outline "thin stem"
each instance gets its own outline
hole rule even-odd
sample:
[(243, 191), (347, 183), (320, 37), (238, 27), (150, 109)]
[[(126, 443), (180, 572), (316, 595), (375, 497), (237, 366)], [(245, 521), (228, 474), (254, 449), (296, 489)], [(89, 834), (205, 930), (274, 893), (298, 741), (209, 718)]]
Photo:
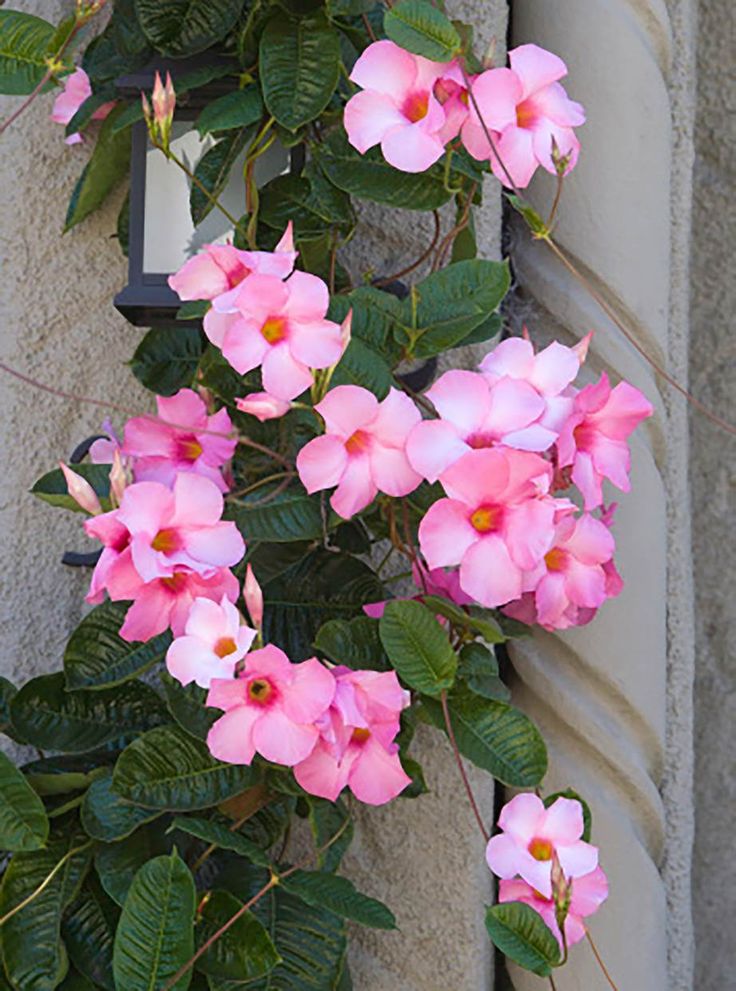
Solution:
[(229, 493), (225, 500), (232, 500), (240, 498), (253, 492), (271, 482), (294, 476), (294, 472), (279, 472), (268, 476), (242, 489)]
[(618, 991), (618, 988), (606, 967), (591, 935), (589, 930), (586, 930), (586, 937), (597, 962), (609, 985), (612, 991)]
[(548, 229), (551, 229), (560, 203), (564, 184), (564, 175), (558, 173), (557, 178), (557, 185), (555, 195), (549, 216), (546, 225)]
[(446, 691), (442, 691), (440, 698), (446, 729), (453, 751), (456, 763), (460, 772), (467, 795), (480, 830), (486, 843), (490, 840), (490, 835), (486, 828), (469, 781), (456, 740), (450, 717)]
[(272, 449), (249, 438), (241, 435), (237, 440), (238, 444), (245, 446), (264, 454), (286, 467), (290, 472), (292, 469), (292, 465), (287, 458)]
[(247, 232), (243, 230), (239, 222), (221, 203), (217, 197), (213, 195), (199, 179), (171, 150), (165, 151), (159, 144), (154, 145), (165, 154), (167, 158), (180, 168), (190, 180), (206, 197), (211, 204), (218, 209), (241, 235), (246, 236)]
[(91, 846), (93, 841), (90, 840), (80, 846), (70, 849), (58, 862), (39, 886), (28, 896), (12, 909), (0, 918), (0, 928), (15, 915), (26, 907), (42, 893), (69, 859), (79, 853)]
[(470, 102), (475, 112), (489, 146), (493, 155), (499, 163), (508, 181), (508, 185), (519, 199), (523, 199), (521, 192), (515, 183), (507, 167), (504, 162), (498, 154), (497, 147), (490, 130), (485, 121), (472, 89), (472, 83), (462, 60), (458, 60)]
[(549, 978), (549, 982), (551, 991), (557, 991), (557, 988), (553, 977), (550, 973)]
[(369, 21), (366, 14), (364, 12), (361, 16), (366, 30), (372, 42), (376, 42), (377, 38)]
[(243, 505), (250, 509), (254, 509), (258, 507), (266, 505), (278, 498), (289, 486), (296, 476), (296, 472), (289, 472), (278, 476), (272, 476), (282, 478), (280, 484), (271, 492), (260, 499), (244, 502), (240, 499), (227, 496), (225, 501), (231, 501), (238, 505)]
[(448, 249), (451, 243), (467, 226), (469, 222), (472, 202), (477, 190), (478, 183), (474, 181), (467, 195), (462, 215), (459, 221), (448, 233), (443, 239), (438, 248), (433, 267), (433, 271), (442, 267)]
[(390, 283), (399, 279), (415, 270), (417, 268), (431, 256), (438, 242), (441, 230), (441, 220), (438, 210), (432, 210), (434, 222), (434, 232), (432, 240), (430, 244), (414, 262), (397, 272), (390, 275), (374, 281), (373, 285), (379, 287)]

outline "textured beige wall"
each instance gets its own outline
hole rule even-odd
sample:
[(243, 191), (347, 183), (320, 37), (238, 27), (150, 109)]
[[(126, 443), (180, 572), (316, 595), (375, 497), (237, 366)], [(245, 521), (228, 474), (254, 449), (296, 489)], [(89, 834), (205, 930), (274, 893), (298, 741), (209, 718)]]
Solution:
[[(694, 873), (694, 915), (696, 923), (696, 986), (699, 991), (719, 991), (733, 984), (736, 967), (736, 943), (733, 938), (733, 920), (736, 915), (736, 866), (733, 855), (734, 843), (733, 816), (736, 803), (736, 612), (734, 596), (736, 581), (736, 442), (697, 414), (691, 415), (694, 560), (696, 581), (696, 835)], [(736, 8), (731, 0), (700, 0), (694, 223), (692, 251), (693, 277), (691, 384), (695, 394), (734, 423), (736, 389), (736, 127)]]

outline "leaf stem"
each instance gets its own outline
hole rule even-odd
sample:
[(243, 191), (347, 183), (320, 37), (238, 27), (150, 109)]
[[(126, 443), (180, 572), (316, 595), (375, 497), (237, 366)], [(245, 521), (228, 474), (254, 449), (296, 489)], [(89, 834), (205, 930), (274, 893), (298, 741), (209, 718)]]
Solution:
[(239, 222), (222, 204), (218, 198), (211, 193), (201, 181), (170, 149), (167, 152), (160, 144), (154, 143), (154, 146), (158, 148), (171, 161), (181, 169), (190, 180), (205, 196), (212, 205), (218, 209), (241, 235), (245, 237), (247, 233), (241, 226)]
[(609, 985), (612, 991), (618, 991), (618, 988), (606, 967), (593, 939), (589, 930), (586, 929), (586, 937), (597, 962)]
[(14, 916), (21, 911), (37, 898), (48, 886), (56, 875), (70, 858), (91, 846), (94, 841), (90, 840), (79, 846), (72, 848), (62, 857), (37, 888), (17, 905), (0, 918), (0, 928)]
[(447, 692), (443, 690), (440, 697), (444, 720), (447, 732), (458, 768), (473, 812), (480, 830), (486, 843), (490, 840), (490, 835), (486, 828), (474, 795), (456, 740), (451, 721), (447, 699)]

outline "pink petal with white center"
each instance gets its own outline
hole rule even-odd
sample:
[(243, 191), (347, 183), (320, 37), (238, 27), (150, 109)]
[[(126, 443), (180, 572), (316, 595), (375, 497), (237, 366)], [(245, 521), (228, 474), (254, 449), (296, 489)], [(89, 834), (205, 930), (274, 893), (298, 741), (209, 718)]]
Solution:
[(359, 512), (371, 503), (377, 494), (377, 488), (372, 478), (370, 462), (366, 455), (349, 458), (347, 467), (337, 488), (330, 500), (332, 508), (344, 519), (350, 519), (355, 513)]
[(388, 447), (381, 444), (375, 444), (369, 452), (370, 467), (372, 478), (379, 491), (395, 497), (400, 497), (408, 494), (418, 487), (422, 481), (422, 476), (412, 468), (403, 449)]
[(556, 55), (534, 44), (525, 44), (509, 51), (509, 60), (512, 70), (519, 78), (523, 87), (521, 99), (525, 98), (567, 75), (567, 67), (564, 61)]
[(310, 369), (293, 357), (286, 342), (280, 344), (270, 348), (263, 361), (262, 368), (262, 378), (265, 391), (279, 399), (290, 401), (294, 399), (306, 390), (310, 388), (313, 382), (313, 376)]
[(343, 122), (351, 145), (362, 154), (379, 143), (388, 131), (398, 126), (405, 125), (406, 122), (395, 101), (390, 95), (371, 90), (357, 92), (346, 104)]
[(463, 590), (480, 604), (490, 608), (502, 605), (519, 597), (522, 591), (521, 579), (523, 575), (511, 558), (505, 543), (499, 536), (491, 535), (477, 541), (465, 554), (460, 565), (460, 583)]
[(261, 333), (258, 325), (255, 321), (248, 319), (236, 319), (229, 327), (220, 346), (223, 355), (232, 367), (240, 374), (244, 374), (252, 370), (262, 363), (271, 349), (268, 343)]
[(471, 450), (461, 438), (456, 427), (442, 420), (427, 420), (421, 422), (413, 429), (408, 438), (406, 448), (409, 461), (414, 469), (431, 483), (436, 482), (440, 475), (462, 456)]
[(178, 473), (173, 488), (175, 507), (171, 520), (171, 526), (188, 526), (199, 527), (213, 525), (219, 521), (223, 511), (224, 503), (222, 494), (210, 480), (192, 473)]
[[(486, 126), (491, 130), (501, 132), (511, 124), (516, 124), (516, 108), (522, 97), (522, 85), (517, 75), (508, 68), (495, 68), (482, 73), (473, 81), (472, 92)], [(472, 101), (469, 103), (469, 121), (479, 128), (480, 122)], [(489, 150), (483, 157), (488, 157)]]
[(566, 585), (565, 576), (560, 573), (549, 573), (538, 582), (534, 597), (537, 612), (536, 621), (546, 629), (557, 629), (561, 627), (565, 612), (569, 605), (569, 601), (566, 591)]
[(312, 751), (319, 738), (319, 732), (315, 726), (294, 723), (280, 708), (274, 707), (265, 710), (254, 726), (252, 737), (257, 751), (267, 760), (290, 767), (306, 759)]
[(531, 383), (545, 396), (555, 396), (562, 392), (574, 379), (578, 373), (580, 366), (580, 361), (578, 356), (572, 348), (566, 347), (555, 341), (536, 355), (530, 378)]
[(169, 673), (184, 686), (194, 681), (199, 687), (208, 688), (213, 678), (222, 679), (233, 677), (237, 658), (235, 654), (221, 657), (214, 653), (197, 637), (185, 635), (174, 640), (167, 652), (166, 663)]
[(550, 499), (529, 499), (516, 506), (510, 507), (506, 512), (506, 530), (505, 537), (508, 550), (515, 564), (523, 570), (530, 570), (538, 565), (544, 555), (552, 546), (554, 535), (555, 502)]
[(325, 421), (328, 431), (348, 440), (359, 428), (364, 428), (374, 421), (378, 413), (379, 402), (372, 393), (362, 387), (351, 385), (333, 387), (315, 408)]
[(304, 790), (313, 795), (327, 799), (334, 802), (347, 784), (348, 776), (351, 765), (349, 761), (338, 762), (324, 743), (320, 741), (309, 756), (294, 767), (294, 775), (297, 782)]
[(490, 399), (488, 385), (481, 374), (462, 370), (451, 370), (442, 374), (426, 393), (426, 397), (430, 400), (441, 417), (456, 426), (464, 438), (482, 428), (490, 409)]
[(430, 507), (419, 525), (419, 540), (422, 553), (430, 569), (458, 565), (467, 551), (478, 539), (478, 533), (469, 521), (468, 507), (462, 502), (450, 499), (441, 499)]
[(509, 457), (509, 452), (496, 449), (490, 450), (472, 450), (456, 462), (442, 475), (441, 482), (449, 497), (463, 502), (474, 510), (485, 504), (492, 503), (504, 495), (508, 487), (511, 474), (511, 463)]
[(256, 750), (253, 729), (261, 714), (254, 708), (242, 705), (227, 712), (212, 725), (207, 737), (207, 745), (210, 752), (216, 759), (229, 763), (249, 765), (253, 760)]
[(576, 878), (592, 872), (598, 866), (598, 849), (594, 846), (579, 839), (578, 841), (570, 844), (556, 843), (556, 852), (563, 870), (568, 878)]
[(237, 339), (239, 325), (244, 322), (240, 314), (236, 313), (220, 313), (210, 308), (204, 316), (203, 328), (208, 339), (217, 347), (222, 348), (223, 344), (231, 329), (234, 329), (233, 340)]
[(315, 275), (297, 270), (292, 275), (284, 285), (288, 290), (288, 297), (282, 310), (293, 322), (312, 322), (322, 320), (326, 314), (329, 304), (329, 291), (325, 282)]
[(381, 40), (368, 46), (357, 60), (350, 75), (350, 80), (362, 88), (399, 97), (412, 88), (416, 80), (417, 72), (417, 58), (389, 40)]
[(569, 99), (563, 86), (558, 83), (553, 83), (534, 94), (533, 103), (538, 112), (556, 125), (564, 127), (573, 127), (580, 126), (585, 123), (586, 119), (585, 111), (581, 104)]
[(161, 527), (162, 521), (170, 519), (174, 508), (174, 495), (162, 485), (152, 482), (140, 482), (127, 487), (116, 519), (131, 532), (143, 532), (154, 536)]
[(390, 388), (389, 392), (379, 405), (376, 417), (370, 425), (370, 432), (377, 440), (386, 445), (403, 448), (407, 437), (412, 428), (421, 421), (421, 414), (409, 396), (397, 389)]
[(219, 567), (232, 566), (238, 563), (245, 552), (245, 543), (234, 522), (224, 521), (213, 526), (194, 530), (186, 535), (186, 551), (196, 562), (211, 567)]
[(532, 132), (511, 124), (502, 134), (497, 144), (498, 158), (494, 155), (490, 155), (492, 170), (494, 174), (504, 186), (510, 187), (508, 172), (515, 185), (519, 188), (526, 188), (537, 169), (538, 163), (535, 151), (534, 136)]
[(484, 357), (479, 366), (480, 372), (487, 376), (493, 381), (506, 376), (516, 379), (530, 379), (533, 373), (535, 365), (535, 358), (533, 346), (531, 342), (521, 337), (510, 337), (500, 343)]
[(290, 325), (289, 344), (290, 351), (294, 357), (308, 367), (321, 369), (330, 367), (338, 362), (343, 352), (343, 345), (341, 329), (339, 324), (326, 320), (317, 320), (312, 322), (295, 324)]
[(378, 741), (371, 737), (362, 746), (361, 751), (352, 765), (348, 781), (350, 789), (359, 801), (376, 806), (385, 804), (400, 794), (412, 782), (401, 766), (398, 752), (389, 754)]
[(381, 142), (381, 149), (387, 162), (395, 168), (408, 173), (417, 173), (425, 171), (441, 158), (444, 152), (444, 145), (437, 137), (421, 125), (423, 121), (418, 123), (396, 126), (385, 134)]
[(526, 427), (541, 416), (545, 409), (545, 402), (534, 387), (525, 381), (507, 377), (501, 379), (492, 386), (489, 391), (490, 403), (484, 426), (489, 432), (498, 436)]
[(309, 494), (338, 485), (345, 471), (348, 463), (348, 456), (343, 442), (334, 435), (326, 434), (309, 441), (299, 452), (296, 461), (297, 472), (303, 485)]
[(283, 700), (283, 709), (288, 718), (298, 723), (314, 723), (329, 709), (335, 693), (335, 677), (316, 657), (303, 662), (293, 665), (293, 678), (290, 687)]

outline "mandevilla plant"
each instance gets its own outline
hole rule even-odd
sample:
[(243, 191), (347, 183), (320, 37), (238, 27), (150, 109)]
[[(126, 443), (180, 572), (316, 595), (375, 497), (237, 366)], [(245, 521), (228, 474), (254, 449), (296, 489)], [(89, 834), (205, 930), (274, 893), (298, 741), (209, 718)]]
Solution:
[[(419, 722), (439, 728), (452, 748), (498, 884), (498, 903), (485, 911), (489, 938), (516, 963), (551, 981), (608, 892), (585, 801), (574, 791), (542, 795), (548, 755), (536, 726), (512, 704), (498, 666), (509, 640), (536, 626), (555, 631), (586, 624), (623, 587), (614, 562), (613, 505), (604, 502), (603, 482), (629, 490), (629, 436), (653, 407), (627, 382), (576, 384), (590, 341), (536, 348), (528, 335), (504, 338), (499, 310), (510, 284), (507, 264), (476, 257), (473, 217), (487, 175), (500, 180), (537, 237), (548, 237), (564, 176), (575, 166), (584, 111), (563, 89), (564, 62), (533, 44), (514, 49), (505, 68), (479, 62), (472, 52), (472, 31), (426, 0), (312, 0), (114, 0), (106, 25), (75, 60), (74, 47), (104, 3), (83, 3), (57, 28), (30, 14), (0, 9), (0, 90), (33, 98), (51, 84), (61, 85), (50, 116), (66, 126), (68, 144), (95, 144), (69, 204), (67, 230), (96, 209), (126, 173), (130, 125), (145, 117), (152, 143), (190, 176), (192, 218), (222, 209), (219, 197), (240, 152), (245, 151), (243, 216), (233, 217), (234, 239), (206, 245), (168, 280), (182, 301), (178, 327), (150, 330), (134, 353), (132, 371), (156, 396), (156, 412), (106, 426), (82, 457), (42, 476), (32, 491), (52, 505), (84, 513), (83, 530), (99, 547), (86, 600), (93, 606), (68, 640), (62, 668), (17, 688), (3, 679), (3, 729), (15, 742), (36, 748), (39, 757), (19, 768), (0, 760), (0, 845), (8, 853), (0, 893), (3, 985), (21, 991), (159, 991), (248, 987), (292, 991), (348, 991), (347, 922), (389, 930), (397, 925), (391, 910), (337, 872), (352, 838), (355, 807), (416, 798), (432, 786), (432, 768), (421, 769), (411, 748)], [(359, 229), (355, 200), (434, 214), (436, 235), (421, 256), (394, 275), (353, 281), (341, 252)], [(176, 104), (214, 78), (227, 82), (192, 125), (215, 142), (191, 172), (170, 141)], [(490, 837), (464, 770), (463, 757), (518, 793), (504, 807)], [(435, 359), (471, 345), (485, 346), (472, 371), (454, 367), (418, 388), (407, 363)], [(165, 56), (169, 74), (139, 101), (121, 102), (113, 80)], [(539, 166), (558, 177), (558, 198), (546, 224), (520, 196)], [(296, 153), (292, 172), (257, 188), (253, 165), (276, 140)], [(290, 841), (294, 817), (310, 823), (313, 853), (294, 863)], [(178, 62), (200, 53), (197, 70)], [(125, 209), (118, 232), (125, 249)]]

